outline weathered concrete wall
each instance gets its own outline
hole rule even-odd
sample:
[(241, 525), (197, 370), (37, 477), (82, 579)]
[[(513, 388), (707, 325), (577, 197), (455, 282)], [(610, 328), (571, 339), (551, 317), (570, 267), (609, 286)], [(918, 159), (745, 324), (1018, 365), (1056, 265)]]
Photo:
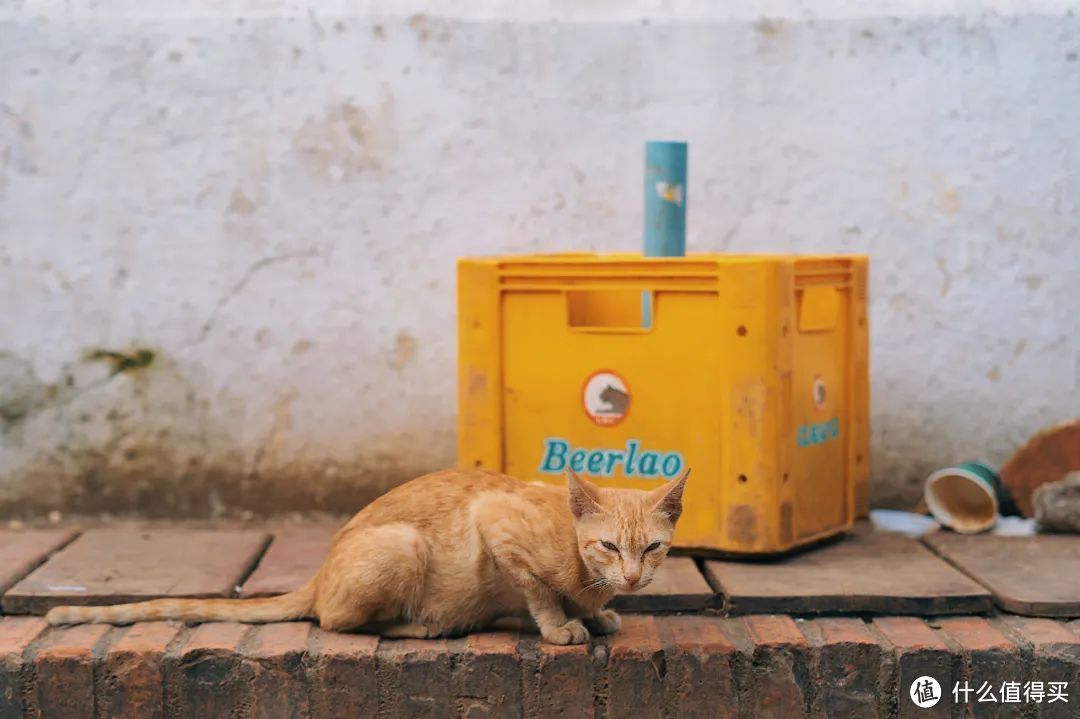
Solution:
[[(858, 251), (872, 254), (874, 497), (880, 504), (911, 500), (928, 468), (974, 455), (1001, 461), (1030, 431), (1078, 410), (1080, 271), (1080, 17), (1065, 5), (1040, 5), (1016, 16), (974, 3), (958, 13), (877, 2), (835, 12), (792, 3), (666, 3), (645, 20), (627, 3), (559, 3), (512, 11), (493, 1), (468, 18), (416, 0), (344, 11), (345, 4), (238, 1), (195, 5), (122, 2), (21, 3), (0, 5), (0, 512), (139, 510), (197, 514), (319, 506), (347, 511), (395, 481), (454, 461), (454, 257), (465, 254), (639, 247), (641, 146), (647, 138), (679, 137), (691, 142), (689, 245), (695, 251)], [(93, 352), (135, 352), (153, 352), (125, 360)]]

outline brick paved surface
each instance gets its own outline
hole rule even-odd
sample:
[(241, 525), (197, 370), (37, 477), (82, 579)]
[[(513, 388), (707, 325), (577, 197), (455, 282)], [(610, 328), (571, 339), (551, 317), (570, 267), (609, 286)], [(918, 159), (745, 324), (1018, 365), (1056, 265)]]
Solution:
[[(428, 641), (327, 633), (308, 623), (282, 623), (260, 626), (220, 623), (191, 626), (159, 622), (123, 627), (92, 625), (52, 629), (36, 616), (0, 616), (0, 719), (19, 717), (200, 717), (554, 717), (681, 717), (778, 718), (1015, 716), (1080, 717), (1080, 622), (999, 614), (926, 618), (898, 616), (801, 618), (773, 613), (728, 618), (717, 613), (720, 602), (708, 602), (695, 614), (625, 614), (622, 632), (581, 646), (555, 647), (533, 635), (502, 632)], [(277, 582), (299, 582), (311, 560), (283, 545), (265, 556), (260, 589), (258, 572), (236, 579), (236, 561), (204, 576), (222, 593), (230, 593), (222, 581), (247, 583), (252, 593), (264, 593)], [(926, 675), (939, 680), (943, 697), (935, 707), (921, 710), (910, 699), (911, 682)], [(32, 576), (43, 559), (39, 542), (23, 542), (26, 553), (6, 552), (8, 577), (17, 565)], [(1004, 685), (1043, 683), (1043, 701), (1001, 702)], [(955, 705), (951, 689), (959, 683), (975, 690), (967, 708)], [(1068, 701), (1051, 702), (1050, 683), (1065, 684)], [(998, 702), (977, 702), (977, 693), (986, 684)], [(667, 592), (682, 602), (700, 588)], [(325, 540), (311, 532), (309, 550)], [(250, 557), (262, 546), (258, 539), (246, 551)], [(163, 568), (151, 576), (160, 585)]]
[[(531, 636), (492, 632), (451, 640), (380, 640), (369, 636), (328, 634), (304, 622), (254, 626), (218, 622), (189, 628), (156, 622), (124, 628), (97, 626), (49, 629), (37, 617), (0, 618), (0, 719), (15, 717), (452, 717), (580, 716), (587, 717), (836, 717), (957, 716), (951, 693), (953, 681), (990, 682), (998, 696), (1002, 682), (1069, 681), (1069, 702), (971, 704), (975, 716), (1076, 717), (1080, 712), (1080, 635), (1066, 623), (1030, 618), (952, 618), (931, 624), (919, 619), (880, 618), (870, 622), (852, 618), (795, 619), (776, 615), (738, 617), (629, 615), (622, 633), (578, 647), (552, 647)], [(938, 678), (946, 695), (934, 709), (917, 709), (909, 697), (910, 682), (925, 674)]]

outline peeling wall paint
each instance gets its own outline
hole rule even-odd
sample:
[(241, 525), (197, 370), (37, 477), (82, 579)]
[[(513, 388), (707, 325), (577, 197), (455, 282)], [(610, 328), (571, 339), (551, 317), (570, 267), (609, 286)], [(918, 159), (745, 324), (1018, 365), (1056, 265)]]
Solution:
[[(464, 18), (435, 3), (372, 4), (363, 14), (345, 4), (237, 1), (177, 11), (160, 3), (0, 4), (0, 415), (0, 515), (69, 511), (207, 515), (315, 508), (349, 511), (399, 481), (454, 461), (454, 259), (461, 254), (638, 248), (641, 235), (640, 175), (644, 140), (671, 137), (690, 142), (688, 245), (692, 251), (850, 251), (871, 253), (874, 500), (881, 505), (910, 502), (930, 469), (973, 456), (1000, 461), (1032, 431), (1080, 410), (1079, 284), (1080, 16), (1068, 3), (1033, 3), (1025, 14), (1003, 14), (988, 2), (946, 12), (943, 4), (667, 3), (646, 21), (626, 2), (588, 8), (490, 2)], [(152, 349), (153, 360), (119, 372), (101, 351), (131, 358)]]

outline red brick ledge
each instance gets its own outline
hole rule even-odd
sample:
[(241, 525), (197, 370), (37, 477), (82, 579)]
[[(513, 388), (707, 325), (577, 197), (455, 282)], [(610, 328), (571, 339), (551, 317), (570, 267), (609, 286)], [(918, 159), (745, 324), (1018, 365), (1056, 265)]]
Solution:
[[(963, 617), (929, 621), (903, 617), (806, 619), (766, 614), (739, 618), (629, 615), (621, 633), (585, 646), (554, 647), (531, 637), (497, 632), (450, 640), (382, 640), (367, 636), (324, 633), (306, 622), (258, 626), (218, 623), (189, 627), (157, 622), (119, 628), (97, 625), (51, 629), (38, 617), (0, 618), (0, 719), (28, 716), (67, 717), (302, 717), (590, 717), (845, 717), (950, 716), (954, 709), (949, 691), (955, 681), (1070, 681), (1070, 703), (1041, 704), (1039, 716), (1075, 716), (1080, 705), (1080, 625), (1044, 619)], [(939, 680), (947, 695), (933, 710), (917, 710), (907, 695), (912, 680), (927, 673)], [(1019, 711), (1034, 715), (1035, 706), (1017, 705)]]

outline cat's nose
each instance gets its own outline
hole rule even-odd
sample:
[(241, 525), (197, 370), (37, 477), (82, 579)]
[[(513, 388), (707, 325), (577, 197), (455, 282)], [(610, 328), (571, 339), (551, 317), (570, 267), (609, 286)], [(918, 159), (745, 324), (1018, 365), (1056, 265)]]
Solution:
[(637, 584), (640, 579), (640, 574), (634, 573), (636, 574), (624, 574), (624, 579), (629, 587), (632, 588)]

